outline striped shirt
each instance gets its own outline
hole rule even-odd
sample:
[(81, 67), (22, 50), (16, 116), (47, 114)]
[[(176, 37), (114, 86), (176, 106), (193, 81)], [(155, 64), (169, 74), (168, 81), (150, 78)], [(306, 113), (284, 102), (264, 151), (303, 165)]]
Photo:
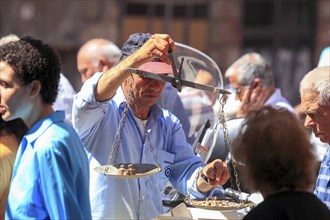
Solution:
[(330, 210), (330, 148), (329, 146), (321, 164), (319, 172), (316, 183), (316, 187), (314, 191), (314, 192), (320, 200), (324, 202), (328, 207)]

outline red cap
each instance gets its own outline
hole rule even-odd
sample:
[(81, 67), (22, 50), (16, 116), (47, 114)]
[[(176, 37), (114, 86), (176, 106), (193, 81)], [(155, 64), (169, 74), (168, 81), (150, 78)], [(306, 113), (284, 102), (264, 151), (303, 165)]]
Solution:
[(164, 62), (149, 62), (144, 64), (137, 68), (140, 70), (146, 71), (147, 72), (151, 72), (157, 74), (173, 74), (172, 66)]

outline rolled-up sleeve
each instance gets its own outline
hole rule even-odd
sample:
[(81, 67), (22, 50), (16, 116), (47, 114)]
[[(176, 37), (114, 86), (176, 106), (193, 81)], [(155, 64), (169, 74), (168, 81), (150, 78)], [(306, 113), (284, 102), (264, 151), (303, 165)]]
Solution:
[(109, 104), (109, 100), (101, 102), (98, 102), (95, 100), (94, 91), (100, 77), (101, 77), (102, 73), (95, 73), (92, 77), (85, 82), (80, 91), (75, 97), (73, 105), (72, 116), (72, 120), (73, 126), (80, 137), (85, 142), (88, 137), (91, 136), (91, 131), (96, 129), (97, 125), (107, 112)]

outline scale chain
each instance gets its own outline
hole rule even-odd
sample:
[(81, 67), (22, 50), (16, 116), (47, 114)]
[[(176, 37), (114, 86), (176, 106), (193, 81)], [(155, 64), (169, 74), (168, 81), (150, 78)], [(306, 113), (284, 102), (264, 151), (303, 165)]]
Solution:
[[(225, 103), (226, 105), (226, 100), (224, 94), (222, 97), (218, 96), (218, 99), (217, 99), (220, 104), (217, 120), (212, 132), (212, 140), (214, 136), (216, 131), (219, 124), (222, 124), (223, 128), (224, 139), (226, 148), (228, 152), (228, 157), (227, 155), (226, 162), (227, 162), (231, 161), (232, 167), (233, 165), (233, 170), (235, 178), (235, 182), (237, 187), (237, 191), (239, 192), (240, 198), (239, 196), (240, 204), (243, 204), (242, 193), (241, 194), (240, 183), (238, 177), (238, 173), (236, 167), (236, 162), (232, 159), (230, 159), (231, 155), (232, 149), (230, 141), (228, 129), (225, 121), (224, 108)], [(190, 188), (187, 195), (184, 200), (188, 201), (190, 200), (191, 188)], [(196, 175), (193, 184), (196, 184), (197, 179), (199, 175)], [(233, 188), (232, 177), (230, 177), (231, 184), (231, 188)]]
[(112, 157), (115, 152), (115, 155), (113, 165), (116, 166), (117, 164), (117, 159), (119, 150), (119, 146), (121, 143), (121, 138), (124, 126), (126, 121), (128, 108), (128, 104), (127, 102), (123, 103), (125, 104), (123, 112), (121, 118), (119, 122), (119, 124), (118, 128), (116, 132), (115, 139), (112, 145), (111, 149), (112, 149), (108, 159), (108, 165), (112, 164), (111, 163)]
[[(108, 159), (108, 163), (106, 164), (110, 165), (112, 160), (113, 155), (114, 157), (113, 164), (116, 168), (117, 163), (117, 159), (119, 151), (119, 147), (121, 143), (121, 139), (123, 131), (127, 116), (127, 112), (129, 107), (128, 101), (124, 101), (124, 109), (119, 122), (119, 125), (116, 132), (114, 141), (111, 148), (111, 152)], [(144, 123), (141, 124), (143, 124), (144, 131), (146, 135), (147, 140), (154, 159), (158, 167), (160, 168), (160, 165), (155, 154), (153, 145), (151, 143), (150, 138), (146, 129), (146, 127)], [(134, 105), (135, 109), (139, 112), (139, 118), (142, 122), (141, 117), (141, 115), (138, 108), (136, 104), (133, 100), (134, 100), (134, 95), (132, 87), (133, 81), (131, 81), (130, 86), (129, 96), (128, 99), (131, 100)]]
[(147, 131), (146, 124), (144, 123), (143, 122), (141, 118), (141, 114), (138, 107), (135, 102), (133, 102), (134, 96), (134, 94), (132, 90), (132, 84), (130, 84), (130, 97), (129, 97), (132, 101), (133, 104), (134, 103), (134, 106), (136, 110), (139, 114), (139, 119), (143, 126), (143, 129), (146, 136), (147, 141), (149, 145), (151, 153), (152, 153), (153, 157), (154, 160), (157, 165), (158, 168), (160, 168), (160, 165), (155, 154), (153, 144), (152, 146), (151, 141), (149, 135)]
[[(213, 139), (215, 135), (215, 133), (217, 130), (218, 125), (221, 123), (223, 123), (222, 116), (224, 119), (224, 114), (220, 115), (221, 110), (223, 113), (223, 108), (220, 104), (220, 107), (221, 107), (218, 114), (219, 116), (216, 121), (216, 123), (212, 131), (212, 134), (210, 139), (205, 146), (208, 146), (208, 150), (211, 150), (209, 149), (211, 142), (212, 144)], [(190, 199), (191, 189), (191, 187), (188, 192), (188, 194), (185, 199), (185, 200), (189, 200)], [(197, 180), (197, 179), (199, 175), (196, 175), (195, 179), (194, 180), (193, 184), (196, 184)], [(220, 100), (219, 95), (217, 100), (220, 102), (218, 103), (222, 104), (219, 100)], [(205, 152), (205, 156), (207, 153), (208, 152)], [(225, 103), (224, 101), (223, 106)]]
[(150, 151), (152, 152), (153, 158), (158, 167), (160, 168), (160, 165), (155, 154), (153, 144), (152, 146), (151, 141), (149, 135), (147, 131), (146, 124), (144, 123), (143, 122), (141, 118), (141, 115), (135, 102), (134, 103), (136, 109), (139, 113), (139, 119), (142, 125), (143, 125), (143, 129), (146, 136), (147, 141), (150, 147)]
[[(240, 183), (238, 177), (238, 173), (236, 167), (236, 163), (231, 156), (232, 150), (231, 143), (227, 126), (225, 122), (224, 107), (225, 103), (226, 105), (226, 100), (223, 95), (219, 100), (220, 106), (219, 112), (218, 115), (218, 120), (220, 120), (223, 127), (223, 130), (225, 145), (228, 152), (228, 157), (227, 155), (226, 162), (227, 162), (231, 161), (232, 167), (233, 165), (233, 170), (235, 178), (235, 182), (237, 187), (237, 191), (239, 192), (240, 198), (239, 197), (241, 205), (243, 203), (241, 190), (240, 187)], [(233, 188), (233, 184), (231, 176), (230, 178), (231, 184), (231, 188)]]

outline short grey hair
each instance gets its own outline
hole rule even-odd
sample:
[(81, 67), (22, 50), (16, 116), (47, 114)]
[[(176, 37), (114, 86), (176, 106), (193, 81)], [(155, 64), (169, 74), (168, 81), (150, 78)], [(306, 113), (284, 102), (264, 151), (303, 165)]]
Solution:
[(304, 92), (312, 93), (318, 95), (319, 95), (319, 104), (321, 105), (330, 107), (330, 66), (321, 66), (323, 67), (318, 67), (307, 73), (304, 77), (300, 83), (300, 96)]
[(249, 53), (244, 55), (237, 60), (229, 67), (225, 73), (225, 77), (229, 77), (233, 74), (237, 74), (238, 83), (244, 85), (250, 85), (255, 78), (259, 78), (266, 87), (274, 84), (273, 74), (271, 65), (264, 57), (257, 53)]

